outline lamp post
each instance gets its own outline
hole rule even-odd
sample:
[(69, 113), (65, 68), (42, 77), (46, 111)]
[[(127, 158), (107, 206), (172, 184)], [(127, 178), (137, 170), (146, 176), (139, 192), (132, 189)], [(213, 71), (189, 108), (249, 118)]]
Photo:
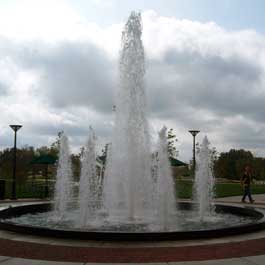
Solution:
[(18, 199), (16, 197), (16, 139), (17, 131), (23, 126), (21, 125), (10, 125), (10, 126), (14, 131), (14, 141), (13, 158), (13, 174), (12, 191), (12, 195), (11, 199), (14, 200)]
[(195, 155), (196, 151), (195, 153), (195, 139), (196, 135), (201, 131), (198, 130), (189, 130), (189, 131), (193, 137), (193, 174), (195, 175), (196, 160)]

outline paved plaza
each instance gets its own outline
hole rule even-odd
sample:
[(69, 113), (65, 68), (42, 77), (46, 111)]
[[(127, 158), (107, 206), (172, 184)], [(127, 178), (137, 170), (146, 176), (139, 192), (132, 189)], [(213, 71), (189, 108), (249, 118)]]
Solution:
[[(171, 262), (147, 263), (145, 264), (152, 265), (152, 264), (159, 265), (264, 265), (265, 263), (265, 255), (259, 255), (261, 256), (256, 256), (240, 258), (225, 259), (213, 260), (200, 261), (178, 262)], [(138, 263), (84, 263), (62, 262), (49, 261), (39, 260), (34, 260), (28, 259), (14, 258), (2, 256), (0, 256), (0, 264), (3, 265), (82, 265), (91, 265), (96, 264), (98, 265), (103, 264), (101, 265), (110, 264), (118, 264), (116, 265), (129, 264), (133, 265), (136, 264), (140, 264)]]
[[(64, 264), (68, 265), (75, 264), (134, 264), (145, 263), (142, 259), (137, 257), (142, 255), (148, 257), (147, 252), (151, 249), (157, 248), (157, 253), (162, 251), (159, 262), (153, 263), (147, 262), (146, 264), (155, 264), (204, 265), (222, 265), (226, 264), (233, 265), (241, 264), (252, 265), (264, 265), (265, 263), (265, 231), (256, 232), (243, 235), (209, 239), (176, 241), (146, 242), (119, 242), (87, 241), (47, 238), (20, 234), (4, 231), (0, 231), (0, 261), (0, 265), (27, 265)], [(77, 255), (77, 253), (89, 255), (87, 260), (93, 260), (93, 254), (100, 256), (100, 251), (110, 250), (110, 255), (114, 255), (118, 261), (117, 255), (127, 253), (131, 255), (135, 252), (133, 260), (128, 259), (124, 262), (114, 263), (106, 259), (102, 262), (69, 262), (69, 257)], [(173, 254), (181, 259), (183, 252), (190, 250), (190, 259), (193, 261), (166, 262), (168, 257)], [(244, 204), (245, 207), (258, 207), (265, 208), (265, 195), (255, 195), (255, 204)], [(216, 201), (231, 204), (239, 204), (241, 197), (237, 197), (221, 198)], [(14, 202), (2, 201), (0, 207), (5, 207)], [(61, 256), (58, 262), (58, 252), (66, 250), (60, 254), (65, 255), (65, 259)], [(27, 201), (20, 201), (19, 204), (25, 204), (30, 203)], [(217, 259), (213, 257), (222, 257), (223, 255), (228, 257), (224, 259), (220, 258)], [(256, 250), (259, 255), (247, 254), (250, 253), (255, 253)], [(13, 255), (4, 255), (5, 251)], [(83, 252), (86, 250), (94, 250), (91, 252)], [(210, 260), (211, 252), (215, 252)], [(36, 259), (36, 257), (40, 257), (44, 255), (42, 259)], [(80, 252), (74, 252), (76, 247)], [(30, 257), (31, 259), (21, 258), (23, 257)], [(198, 256), (198, 260), (192, 258)], [(53, 262), (53, 254), (55, 258)], [(39, 204), (39, 201), (34, 202)], [(231, 253), (231, 258), (228, 258)]]
[[(230, 265), (264, 265), (265, 263), (265, 255), (260, 255), (262, 256), (257, 256), (242, 258), (225, 259), (219, 260), (197, 261), (185, 262), (151, 263), (146, 263), (149, 265), (155, 264), (156, 265), (225, 265), (223, 264)], [(101, 265), (108, 264), (118, 264), (120, 265), (125, 264), (129, 264), (127, 263), (83, 263), (61, 262), (49, 261), (37, 260), (33, 260), (17, 258), (12, 258), (8, 257), (0, 256), (0, 264), (3, 265), (82, 265), (80, 264), (84, 265), (103, 264)], [(128, 263), (132, 265), (136, 264), (140, 264), (138, 263)]]

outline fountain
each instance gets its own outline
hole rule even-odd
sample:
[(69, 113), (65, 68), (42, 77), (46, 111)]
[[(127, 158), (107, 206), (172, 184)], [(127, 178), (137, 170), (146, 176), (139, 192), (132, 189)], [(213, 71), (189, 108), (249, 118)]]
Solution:
[(157, 163), (157, 191), (158, 195), (157, 202), (158, 218), (160, 226), (160, 230), (164, 230), (165, 231), (170, 230), (173, 224), (174, 229), (177, 223), (176, 214), (176, 202), (175, 193), (173, 180), (170, 167), (168, 155), (167, 131), (167, 127), (163, 127), (159, 133), (159, 141)]
[(5, 209), (0, 212), (0, 228), (9, 230), (48, 236), (109, 240), (156, 240), (183, 239), (201, 237), (213, 237), (246, 232), (262, 229), (265, 225), (263, 213), (259, 210), (221, 205), (212, 206), (212, 193), (214, 181), (210, 169), (210, 154), (208, 141), (206, 137), (201, 146), (195, 182), (196, 198), (199, 206), (195, 211), (199, 219), (194, 217), (193, 204), (186, 202), (176, 202), (174, 184), (171, 174), (167, 152), (167, 139), (165, 126), (159, 133), (158, 150), (152, 154), (151, 150), (148, 123), (146, 116), (146, 100), (144, 83), (145, 65), (144, 51), (141, 38), (142, 30), (141, 15), (133, 11), (125, 26), (122, 36), (122, 44), (120, 56), (120, 84), (117, 98), (112, 143), (108, 150), (106, 170), (102, 188), (102, 182), (96, 174), (95, 134), (91, 127), (82, 162), (79, 193), (77, 205), (73, 204), (71, 192), (71, 167), (67, 137), (63, 135), (61, 139), (54, 203), (44, 203), (37, 205), (28, 205)]
[(98, 181), (96, 170), (96, 163), (95, 142), (96, 138), (92, 126), (89, 129), (89, 137), (85, 149), (82, 161), (82, 165), (81, 172), (79, 187), (79, 215), (78, 224), (82, 227), (87, 225), (88, 220), (92, 220), (96, 218), (96, 213), (100, 206), (101, 197), (100, 188), (101, 190), (99, 179)]
[(67, 135), (63, 134), (60, 136), (59, 157), (56, 180), (57, 179), (55, 186), (54, 207), (53, 218), (58, 219), (64, 219), (67, 212), (68, 205), (71, 200), (72, 194), (71, 190), (72, 172), (69, 147)]
[[(158, 154), (161, 158), (159, 169), (160, 174), (166, 173), (162, 186), (157, 189), (152, 186), (162, 184), (162, 177), (158, 178), (158, 182), (154, 182), (151, 172), (151, 157), (150, 138), (147, 118), (146, 117), (146, 100), (144, 84), (145, 65), (144, 58), (144, 51), (141, 39), (142, 29), (140, 14), (132, 13), (127, 22), (124, 30), (122, 34), (122, 46), (120, 58), (120, 87), (116, 105), (116, 111), (115, 126), (110, 154), (111, 158), (107, 167), (105, 178), (104, 192), (105, 196), (105, 207), (109, 215), (110, 219), (116, 219), (128, 222), (145, 222), (149, 223), (155, 218), (159, 219), (162, 212), (164, 227), (166, 224), (166, 219), (175, 212), (176, 204), (174, 198), (174, 192), (172, 182), (172, 178), (169, 168), (169, 164), (163, 150)], [(161, 189), (169, 187), (170, 195), (164, 198), (167, 202), (161, 203), (159, 198), (163, 192)], [(159, 203), (158, 212), (154, 211)]]
[(194, 188), (194, 197), (196, 202), (198, 202), (197, 213), (201, 221), (205, 219), (205, 218), (210, 217), (214, 215), (214, 187), (215, 181), (212, 170), (213, 165), (212, 164), (212, 157), (211, 150), (209, 147), (210, 144), (206, 135), (203, 140), (202, 144), (199, 150), (199, 154), (198, 159), (196, 165), (195, 178), (194, 185), (193, 190)]

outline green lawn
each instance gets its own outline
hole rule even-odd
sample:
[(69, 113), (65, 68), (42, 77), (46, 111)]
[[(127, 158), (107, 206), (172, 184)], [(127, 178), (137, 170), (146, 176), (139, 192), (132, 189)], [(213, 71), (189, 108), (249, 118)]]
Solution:
[[(22, 185), (17, 185), (17, 198), (30, 198), (34, 197), (34, 198), (38, 197), (40, 198), (44, 197), (44, 187), (43, 183), (37, 183), (37, 182), (33, 185), (29, 183)], [(215, 187), (216, 197), (224, 197), (231, 196), (242, 195), (242, 189), (239, 183), (218, 183)], [(177, 181), (176, 185), (177, 189), (177, 196), (180, 198), (190, 198), (192, 193), (192, 182), (188, 181)], [(265, 193), (265, 185), (252, 185), (252, 194), (260, 194)], [(11, 194), (11, 181), (6, 186), (6, 198), (10, 198)]]
[[(216, 197), (222, 197), (233, 196), (242, 195), (242, 189), (239, 183), (219, 183), (215, 185), (215, 189)], [(188, 181), (177, 181), (176, 185), (177, 187), (177, 194), (179, 198), (190, 198), (192, 193), (192, 183)], [(265, 185), (252, 185), (252, 193), (255, 194), (260, 194), (265, 193)]]
[[(19, 198), (43, 198), (45, 193), (45, 187), (43, 181), (42, 182), (38, 182), (36, 180), (34, 184), (29, 183), (25, 183), (23, 184), (17, 183), (16, 194), (18, 199)], [(10, 181), (6, 181), (5, 190), (5, 198), (9, 198), (11, 197), (12, 189), (12, 182)]]

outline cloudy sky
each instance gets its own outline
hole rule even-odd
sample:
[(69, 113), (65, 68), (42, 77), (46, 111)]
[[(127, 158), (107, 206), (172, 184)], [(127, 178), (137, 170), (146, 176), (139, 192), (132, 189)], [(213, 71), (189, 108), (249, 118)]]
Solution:
[(69, 135), (73, 151), (77, 152), (83, 144), (88, 133), (89, 124), (93, 126), (98, 136), (99, 146), (109, 141), (113, 124), (113, 114), (112, 107), (115, 103), (115, 94), (118, 82), (118, 60), (122, 28), (131, 10), (142, 11), (143, 27), (143, 40), (146, 56), (146, 88), (148, 96), (150, 126), (154, 139), (158, 129), (164, 125), (175, 130), (178, 140), (179, 158), (187, 162), (192, 157), (192, 139), (188, 129), (199, 129), (198, 142), (206, 135), (219, 152), (227, 151), (232, 148), (244, 148), (253, 151), (256, 156), (265, 156), (265, 33), (264, 0), (224, 0), (220, 1), (204, 0), (149, 0), (145, 1), (137, 0), (0, 0), (0, 149), (13, 146), (13, 134), (8, 124), (20, 123), (24, 127), (19, 131), (18, 146), (29, 145), (40, 146), (49, 144), (55, 140), (58, 131), (63, 130)]

